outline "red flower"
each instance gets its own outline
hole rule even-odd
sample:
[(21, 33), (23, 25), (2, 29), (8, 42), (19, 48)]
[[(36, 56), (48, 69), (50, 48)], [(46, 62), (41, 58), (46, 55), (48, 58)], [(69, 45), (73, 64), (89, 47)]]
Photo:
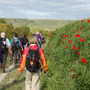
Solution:
[(65, 40), (64, 38), (63, 40)]
[(51, 35), (49, 35), (49, 38), (51, 38)]
[(79, 52), (78, 52), (77, 55), (81, 53)]
[(81, 36), (78, 34), (74, 35), (78, 38)]
[(81, 20), (82, 23), (84, 20)]
[(73, 50), (74, 48), (77, 52), (78, 48), (75, 46), (73, 46)]
[(86, 61), (83, 57), (82, 60), (82, 62), (85, 63), (87, 62), (87, 59)]
[(73, 74), (72, 78), (75, 78), (75, 75)]
[(76, 27), (76, 26), (77, 25), (73, 26)]
[(50, 51), (53, 52), (53, 50)]
[(65, 38), (67, 35), (64, 35)]
[(62, 43), (62, 41), (59, 42)]
[(73, 28), (73, 30), (74, 30), (74, 29)]
[(73, 74), (72, 78), (79, 78)]
[(49, 46), (50, 48), (50, 45)]
[(68, 49), (68, 46), (65, 47)]
[(73, 49), (76, 49), (78, 47), (74, 46), (73, 45)]
[(81, 42), (85, 40), (83, 39), (82, 37), (80, 40)]
[(73, 63), (76, 64), (76, 63), (77, 62)]
[(72, 68), (72, 70), (71, 68), (72, 72), (76, 71)]
[(79, 31), (80, 30), (76, 31), (79, 32)]
[(90, 22), (90, 20), (86, 20), (88, 21), (89, 24)]
[(74, 41), (73, 39), (72, 41)]
[(66, 37), (69, 38), (69, 36)]
[(79, 29), (81, 30), (83, 28), (80, 27)]
[(70, 42), (72, 41), (68, 41), (68, 44), (72, 43)]
[(62, 33), (61, 36), (63, 35)]

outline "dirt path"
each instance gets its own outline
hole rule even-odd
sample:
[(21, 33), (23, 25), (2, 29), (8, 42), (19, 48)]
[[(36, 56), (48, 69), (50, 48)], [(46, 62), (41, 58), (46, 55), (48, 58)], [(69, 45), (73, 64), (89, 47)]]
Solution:
[[(7, 68), (5, 73), (1, 73), (0, 76), (0, 84), (1, 82), (5, 77), (8, 73), (9, 72), (15, 67), (14, 65), (10, 65), (8, 69)], [(43, 45), (42, 46), (43, 50), (44, 48), (46, 45), (47, 44)]]
[(9, 72), (15, 67), (14, 65), (10, 65), (8, 69), (7, 68), (5, 73), (1, 73), (0, 76), (0, 84), (1, 82), (8, 73)]

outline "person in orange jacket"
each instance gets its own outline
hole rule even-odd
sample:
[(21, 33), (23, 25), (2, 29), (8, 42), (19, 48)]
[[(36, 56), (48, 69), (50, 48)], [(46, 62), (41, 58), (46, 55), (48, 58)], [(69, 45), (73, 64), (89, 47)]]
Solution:
[[(42, 63), (40, 64), (42, 64), (44, 71), (45, 76), (47, 73), (48, 68), (45, 56), (43, 49), (38, 47), (38, 41), (36, 36), (31, 36), (29, 42), (29, 46), (30, 44), (29, 48), (25, 48), (23, 54), (21, 58), (20, 67), (18, 70), (19, 70), (19, 76), (22, 76), (22, 72), (24, 67), (26, 66), (26, 80), (25, 82), (26, 86), (26, 90), (39, 90), (39, 84), (41, 71), (41, 67), (39, 64), (40, 68), (39, 66), (39, 68), (35, 68), (34, 67), (38, 66), (37, 65), (35, 66), (36, 63), (35, 61), (33, 61), (35, 57), (34, 56), (35, 55), (31, 55), (34, 57), (33, 58), (29, 58), (28, 56), (30, 51), (31, 52), (32, 51), (32, 53), (30, 53), (30, 56), (36, 49), (37, 51), (35, 52), (39, 52), (37, 54), (39, 53), (39, 59), (36, 59), (38, 63), (39, 61), (40, 63), (38, 64)], [(27, 66), (28, 64), (27, 64), (29, 61), (29, 65), (30, 68), (33, 67), (33, 68), (33, 71), (31, 68), (30, 70)]]

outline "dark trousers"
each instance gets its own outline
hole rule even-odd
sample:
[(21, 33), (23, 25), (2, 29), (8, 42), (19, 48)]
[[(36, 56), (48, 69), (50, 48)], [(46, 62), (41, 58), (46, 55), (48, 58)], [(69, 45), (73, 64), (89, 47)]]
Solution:
[(21, 57), (23, 53), (23, 52), (21, 48), (19, 48), (18, 51), (18, 57), (17, 55), (18, 59), (19, 61)]
[(4, 52), (6, 53), (2, 54), (3, 60), (3, 68), (5, 69), (6, 62), (7, 60), (7, 56), (8, 52)]
[(10, 57), (10, 61), (14, 62), (13, 61), (13, 57), (15, 53), (15, 58), (14, 63), (16, 64), (17, 63), (18, 51), (18, 50), (13, 51), (12, 49), (12, 55)]

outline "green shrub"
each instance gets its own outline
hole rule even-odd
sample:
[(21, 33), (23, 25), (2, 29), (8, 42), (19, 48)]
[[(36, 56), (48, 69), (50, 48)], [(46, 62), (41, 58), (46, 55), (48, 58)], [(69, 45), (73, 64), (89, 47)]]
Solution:
[[(40, 87), (41, 90), (42, 90), (42, 88), (46, 90), (89, 90), (90, 88), (89, 67), (90, 69), (90, 34), (89, 36), (90, 30), (90, 23), (87, 22), (87, 20), (82, 21), (84, 22), (78, 21), (77, 21), (73, 23), (66, 25), (63, 27), (59, 29), (56, 29), (56, 31), (53, 31), (51, 35), (51, 38), (47, 37), (50, 39), (47, 45), (44, 49), (46, 58), (47, 60), (48, 68), (48, 72), (47, 76), (41, 76), (41, 80), (43, 79), (42, 83)], [(82, 58), (83, 58), (88, 61), (85, 63), (81, 62)], [(75, 46), (78, 48), (77, 52), (74, 48), (73, 50), (73, 46)], [(79, 34), (80, 34), (80, 37), (78, 38), (74, 35)], [(81, 37), (82, 39), (83, 37), (84, 41), (80, 42)], [(44, 87), (44, 80), (46, 84), (46, 87)], [(70, 38), (65, 37), (64, 35), (70, 36), (68, 37)], [(68, 41), (71, 41), (70, 45), (69, 43), (68, 45)], [(80, 52), (81, 53), (77, 55), (78, 52)], [(72, 71), (72, 67), (74, 70), (76, 71)], [(62, 41), (62, 43), (59, 42)], [(65, 47), (68, 46), (68, 48)], [(74, 74), (75, 76), (75, 77), (73, 76)], [(82, 28), (81, 30), (79, 29)], [(60, 35), (63, 34), (62, 36)], [(78, 31), (80, 32), (77, 32)], [(47, 78), (44, 78), (45, 77)]]

